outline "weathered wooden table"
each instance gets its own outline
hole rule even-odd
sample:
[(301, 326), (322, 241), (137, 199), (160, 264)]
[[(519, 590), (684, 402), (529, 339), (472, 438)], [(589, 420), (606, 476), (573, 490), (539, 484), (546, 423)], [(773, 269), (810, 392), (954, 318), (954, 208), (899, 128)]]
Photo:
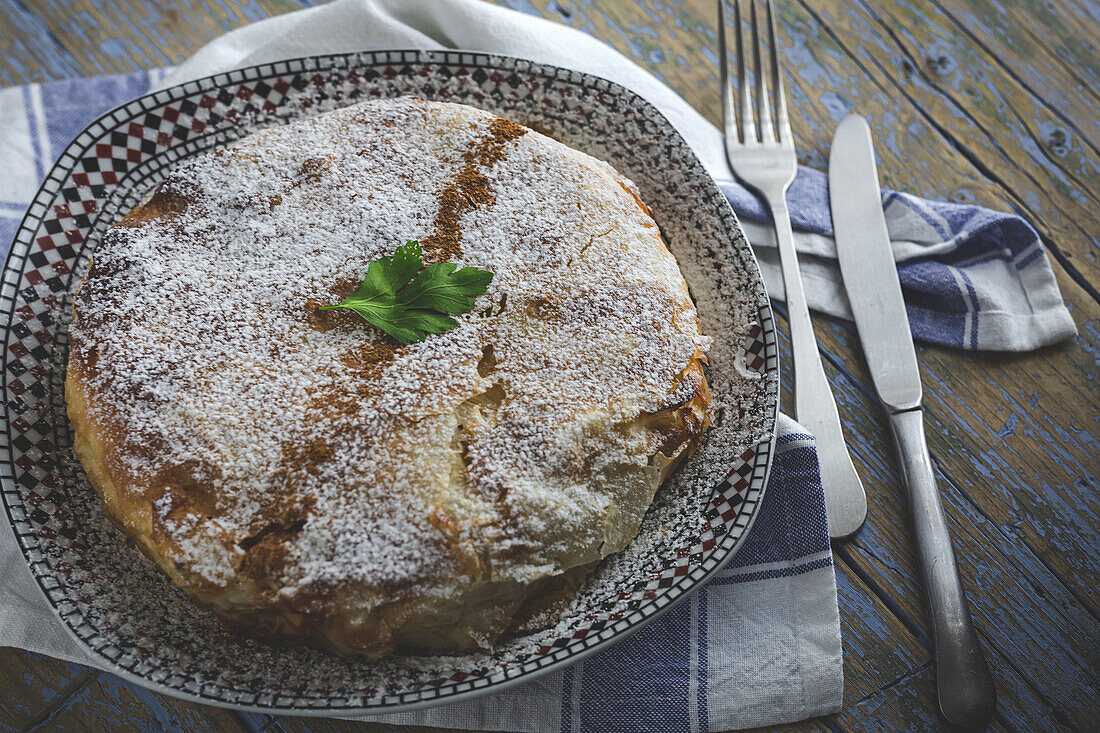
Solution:
[[(804, 164), (824, 168), (834, 124), (852, 108), (872, 118), (884, 185), (918, 194), (1012, 210), (1028, 218), (1041, 234), (1081, 335), (1071, 342), (1026, 355), (974, 354), (927, 346), (919, 348), (933, 458), (980, 636), (994, 670), (1000, 696), (994, 730), (1100, 730), (1100, 342), (1100, 61), (1100, 8), (1089, 0), (994, 2), (990, 0), (780, 0), (779, 24), (795, 113), (795, 131)], [(790, 726), (788, 730), (929, 730), (943, 726), (936, 713), (929, 636), (911, 544), (903, 491), (852, 324), (818, 317), (818, 337), (871, 505), (868, 523), (855, 539), (837, 548), (837, 573), (845, 648), (846, 700), (841, 714)], [(179, 62), (206, 41), (232, 28), (298, 6), (286, 0), (129, 0), (0, 0), (0, 85), (129, 71)], [(392, 727), (228, 712), (151, 693), (104, 673), (15, 650), (0, 649), (0, 728), (16, 730), (163, 730), (272, 731), (383, 730)], [(713, 0), (560, 0), (503, 0), (506, 4), (555, 19), (601, 37), (658, 75), (715, 123), (719, 109)]]

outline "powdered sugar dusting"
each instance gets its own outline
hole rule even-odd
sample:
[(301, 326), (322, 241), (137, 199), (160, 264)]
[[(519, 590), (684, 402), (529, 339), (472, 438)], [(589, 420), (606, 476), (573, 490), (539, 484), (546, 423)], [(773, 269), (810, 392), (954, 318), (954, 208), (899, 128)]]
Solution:
[[(603, 486), (608, 471), (645, 471), (655, 445), (645, 431), (607, 430), (691, 396), (677, 377), (710, 340), (701, 336), (679, 269), (626, 182), (603, 163), (532, 132), (512, 134), (474, 166), (467, 155), (492, 135), (493, 117), (465, 107), (403, 99), (371, 102), (254, 135), (228, 149), (183, 162), (162, 185), (160, 196), (177, 204), (159, 219), (111, 230), (99, 248), (71, 330), (73, 358), (86, 365), (97, 418), (117, 424), (128, 473), (169, 485), (154, 505), (155, 523), (175, 542), (176, 560), (201, 581), (229, 585), (244, 561), (247, 542), (270, 528), (295, 529), (276, 583), (286, 597), (348, 583), (386, 592), (458, 593), (452, 579), (463, 570), (450, 547), (466, 543), (491, 564), (495, 578), (525, 583), (601, 556), (607, 513), (615, 511), (616, 488)], [(361, 279), (369, 263), (408, 239), (430, 240), (441, 232), (441, 188), (472, 170), (476, 181), (457, 187), (460, 233), (445, 252), (456, 263), (491, 269), (496, 277), (474, 311), (458, 317), (460, 327), (416, 345), (398, 346), (361, 321), (315, 309), (335, 302)], [(215, 498), (214, 521), (176, 501), (171, 482), (201, 482)], [(457, 527), (457, 538), (441, 532), (435, 506)]]

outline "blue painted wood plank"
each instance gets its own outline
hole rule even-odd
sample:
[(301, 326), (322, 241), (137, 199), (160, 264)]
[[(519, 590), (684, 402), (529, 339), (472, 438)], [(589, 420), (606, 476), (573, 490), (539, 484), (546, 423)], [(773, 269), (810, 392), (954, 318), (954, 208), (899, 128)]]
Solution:
[(32, 81), (42, 81), (81, 75), (81, 66), (74, 57), (49, 30), (47, 24), (18, 0), (0, 0), (0, 28), (4, 38), (2, 46), (4, 53), (0, 61), (0, 86), (11, 86)]
[(0, 729), (9, 730), (23, 729), (42, 716), (44, 711), (54, 708), (90, 681), (96, 673), (83, 666), (65, 662), (22, 650), (4, 650), (4, 656), (0, 662)]
[(30, 730), (37, 731), (207, 731), (214, 733), (238, 733), (241, 729), (227, 710), (188, 703), (152, 692), (106, 673), (100, 673), (73, 694)]

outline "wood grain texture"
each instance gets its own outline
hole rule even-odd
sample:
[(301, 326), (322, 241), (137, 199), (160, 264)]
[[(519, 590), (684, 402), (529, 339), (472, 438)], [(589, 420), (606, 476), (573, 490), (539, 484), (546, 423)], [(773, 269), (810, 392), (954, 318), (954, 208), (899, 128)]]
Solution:
[(238, 733), (242, 730), (231, 713), (223, 709), (193, 704), (151, 692), (139, 686), (127, 683), (110, 674), (98, 674), (37, 724), (32, 730), (55, 731), (101, 731), (105, 733), (126, 730), (193, 731), (201, 730), (219, 733)]
[[(1084, 719), (1096, 721), (1095, 704), (1078, 696), (1064, 681), (1095, 679), (1097, 621), (1060, 584), (1057, 577), (1030, 558), (1026, 546), (1008, 542), (974, 509), (944, 472), (933, 441), (932, 452), (939, 469), (939, 482), (963, 576), (982, 640), (1003, 696), (998, 711), (1000, 719), (1015, 730), (1045, 730), (1065, 709), (1076, 709)], [(830, 349), (825, 354), (836, 371), (832, 383), (841, 411), (856, 416), (847, 425), (849, 444), (869, 492), (869, 522), (855, 539), (838, 548), (840, 583), (848, 573), (865, 582), (927, 651), (931, 645), (923, 608), (919, 576), (909, 539), (908, 508), (882, 419), (865, 374), (850, 372)], [(853, 327), (824, 319), (818, 325), (819, 340), (839, 344), (855, 340)], [(1081, 654), (1042, 652), (1049, 643), (1080, 644)], [(845, 652), (847, 685), (867, 674), (864, 670), (850, 671), (854, 656)], [(893, 635), (877, 640), (860, 630), (860, 642), (891, 644)], [(846, 644), (850, 640), (853, 622), (845, 620)], [(936, 418), (929, 412), (929, 431), (936, 432)], [(841, 591), (842, 615), (849, 603)], [(869, 653), (862, 649), (857, 658)]]
[[(1087, 225), (1094, 202), (1091, 187), (1068, 175), (1036, 141), (1028, 126), (1037, 126), (1031, 101), (1024, 93), (996, 99), (1005, 90), (1014, 91), (1012, 81), (989, 64), (966, 67), (955, 60), (954, 53), (965, 60), (966, 39), (952, 36), (951, 54), (938, 50), (928, 53), (906, 42), (906, 36), (917, 36), (926, 48), (945, 48), (936, 38), (940, 31), (934, 23), (934, 12), (916, 18), (917, 11), (904, 12), (904, 4), (883, 3), (877, 12), (862, 6), (854, 9), (840, 0), (832, 3), (801, 3), (801, 7), (843, 48), (851, 64), (876, 81), (897, 102), (915, 110), (920, 126), (904, 129), (911, 134), (939, 138), (956, 153), (965, 158), (977, 179), (985, 185), (975, 190), (975, 203), (1007, 206), (1027, 216), (1036, 227), (1049, 250), (1060, 263), (1064, 274), (1096, 296), (1094, 284), (1098, 279), (1097, 238)], [(844, 6), (843, 22), (828, 22), (823, 14), (828, 6)], [(966, 93), (948, 93), (954, 79), (967, 86)], [(1086, 163), (1095, 178), (1095, 153)], [(1084, 118), (1088, 107), (1075, 111)], [(975, 85), (964, 81), (971, 78), (979, 80)]]
[(0, 700), (6, 701), (0, 707), (0, 728), (7, 730), (25, 729), (33, 726), (85, 686), (95, 677), (96, 673), (80, 665), (66, 663), (22, 650), (4, 649), (0, 662)]
[[(824, 168), (834, 124), (853, 108), (872, 119), (883, 184), (925, 196), (1016, 211), (1030, 219), (1050, 251), (1055, 273), (1081, 333), (1071, 342), (1026, 355), (967, 354), (926, 345), (919, 348), (931, 448), (963, 575), (1001, 695), (993, 730), (1100, 730), (1100, 593), (1100, 410), (1100, 233), (1094, 213), (1100, 200), (1100, 66), (1096, 61), (1100, 11), (1088, 0), (1000, 2), (985, 0), (779, 0), (780, 43), (789, 77), (795, 133), (803, 163)], [(839, 715), (782, 728), (788, 731), (938, 729), (926, 617), (910, 539), (907, 506), (853, 327), (833, 319), (815, 318), (819, 340), (871, 506), (868, 525), (837, 553), (839, 595), (845, 639), (845, 707)], [(276, 0), (187, 0), (171, 4), (134, 0), (0, 0), (0, 84), (126, 71), (178, 62), (226, 29), (303, 4)], [(0, 728), (70, 724), (133, 731), (160, 726), (232, 731), (427, 730), (219, 711), (150, 693), (101, 673), (9, 649), (0, 652)], [(571, 25), (603, 39), (671, 85), (710, 120), (719, 121), (714, 5), (710, 0), (502, 0), (503, 4)]]

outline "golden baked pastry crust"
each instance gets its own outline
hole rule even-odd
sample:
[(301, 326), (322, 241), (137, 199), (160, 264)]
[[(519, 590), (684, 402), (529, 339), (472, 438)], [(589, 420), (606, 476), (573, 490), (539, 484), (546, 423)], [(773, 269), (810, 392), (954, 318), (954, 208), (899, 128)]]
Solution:
[[(398, 647), (434, 651), (487, 649), (508, 629), (525, 630), (556, 606), (598, 561), (629, 543), (661, 482), (698, 444), (711, 416), (702, 363), (707, 344), (682, 276), (632, 183), (603, 163), (526, 128), (469, 107), (405, 98), (370, 102), (251, 135), (231, 147), (182, 162), (153, 196), (106, 234), (75, 300), (66, 391), (77, 454), (112, 520), (185, 591), (217, 612), (231, 628), (284, 643), (307, 643), (340, 653), (379, 656)], [(412, 345), (397, 344), (346, 311), (318, 311), (354, 289), (369, 263), (411, 237), (420, 239), (427, 258), (494, 270), (490, 290), (453, 330)]]

